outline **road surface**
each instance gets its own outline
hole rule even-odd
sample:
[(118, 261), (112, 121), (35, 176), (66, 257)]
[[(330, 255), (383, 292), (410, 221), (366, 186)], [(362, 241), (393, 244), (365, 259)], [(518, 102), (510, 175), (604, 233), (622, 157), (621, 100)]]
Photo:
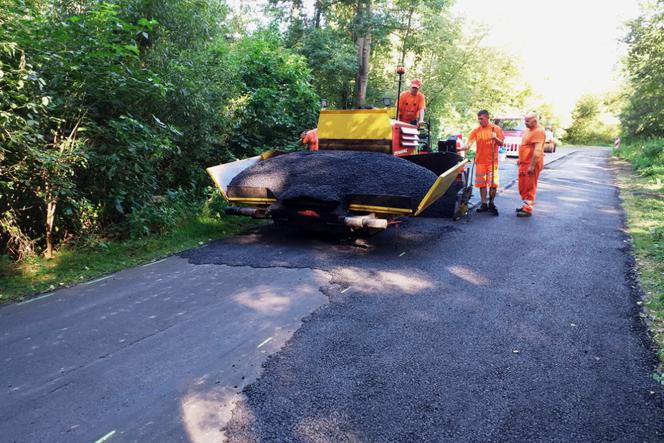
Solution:
[(363, 247), (267, 227), (85, 285), (59, 290), (44, 298), (0, 308), (0, 433), (2, 441), (222, 441), (478, 441), (648, 441), (664, 441), (664, 394), (651, 375), (657, 363), (637, 305), (639, 293), (630, 277), (631, 260), (616, 188), (612, 184), (607, 151), (583, 149), (550, 164), (542, 174), (535, 217), (518, 220), (511, 212), (519, 203), (514, 186), (499, 195), (500, 218), (482, 214), (457, 223), (438, 219), (414, 219), (371, 239)]
[[(508, 157), (499, 162), (498, 180), (499, 186), (502, 189), (509, 187), (517, 180), (518, 172), (517, 157)], [(568, 147), (558, 147), (555, 153), (545, 153), (544, 160), (545, 165), (552, 164), (570, 154), (576, 152), (579, 148), (570, 146)], [(480, 203), (479, 191), (475, 189), (469, 204), (474, 207)], [(474, 184), (474, 173), (471, 179)]]

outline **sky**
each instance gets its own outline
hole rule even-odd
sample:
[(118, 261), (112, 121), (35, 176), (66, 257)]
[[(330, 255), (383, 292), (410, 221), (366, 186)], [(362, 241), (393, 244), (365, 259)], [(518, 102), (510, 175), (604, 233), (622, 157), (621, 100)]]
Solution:
[(499, 47), (515, 55), (515, 62), (520, 63), (525, 80), (531, 84), (535, 93), (552, 104), (564, 123), (569, 123), (571, 111), (577, 99), (585, 92), (605, 93), (619, 87), (619, 70), (618, 63), (625, 46), (619, 42), (626, 33), (624, 22), (637, 16), (639, 11), (639, 0), (499, 0), (495, 1), (477, 0), (457, 0), (452, 12), (464, 17), (472, 22), (486, 27), (488, 34), (484, 41), (486, 45)]

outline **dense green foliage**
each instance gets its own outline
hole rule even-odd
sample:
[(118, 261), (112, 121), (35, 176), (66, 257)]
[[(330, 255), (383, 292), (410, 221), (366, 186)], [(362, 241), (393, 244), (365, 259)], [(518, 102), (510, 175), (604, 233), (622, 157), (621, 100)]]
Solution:
[(629, 50), (623, 64), (628, 83), (625, 106), (621, 115), (621, 121), (625, 134), (630, 137), (646, 138), (655, 137), (664, 138), (664, 70), (664, 0), (659, 0), (655, 2), (645, 3), (643, 12), (641, 16), (629, 23), (629, 32), (626, 38)]
[(664, 0), (643, 3), (641, 15), (628, 23), (628, 33), (625, 39), (629, 51), (623, 61), (623, 67), (626, 79), (626, 84), (622, 94), (611, 100), (621, 108), (620, 117), (623, 145), (617, 152), (622, 157), (630, 160), (636, 171), (645, 176), (664, 179)]
[[(518, 63), (513, 57), (496, 48), (482, 46), (483, 32), (468, 25), (450, 12), (452, 2), (448, 0), (409, 0), (387, 1), (383, 0), (339, 1), (321, 0), (314, 2), (314, 11), (306, 11), (301, 0), (271, 0), (276, 23), (286, 30), (286, 39), (295, 50), (306, 57), (314, 77), (314, 83), (321, 97), (326, 98), (332, 107), (348, 107), (354, 104), (353, 94), (359, 56), (356, 46), (356, 39), (370, 31), (371, 45), (369, 81), (366, 96), (366, 105), (382, 107), (384, 96), (396, 102), (398, 79), (394, 69), (402, 63), (407, 70), (401, 90), (408, 88), (410, 79), (419, 78), (423, 83), (422, 92), (427, 96), (427, 116), (431, 118), (435, 134), (442, 136), (467, 128), (469, 121), (474, 125), (476, 112), (483, 107), (497, 113), (522, 108), (531, 90), (519, 81)], [(371, 15), (365, 13), (367, 4), (371, 5)]]
[(623, 61), (623, 68), (626, 79), (626, 84), (621, 96), (614, 100), (621, 109), (620, 115), (623, 143), (623, 148), (618, 152), (621, 156), (630, 160), (637, 171), (647, 176), (657, 176), (663, 178), (664, 172), (664, 6), (664, 0), (657, 0), (642, 4), (643, 9), (640, 16), (628, 23), (628, 33), (625, 39), (629, 51)]
[(300, 131), (315, 124), (318, 101), (305, 60), (286, 48), (276, 34), (268, 31), (228, 38), (234, 24), (227, 18), (225, 5), (212, 1), (173, 1), (63, 2), (0, 0), (0, 201), (1, 251), (18, 258), (45, 249), (49, 255), (55, 243), (98, 233), (138, 236), (170, 226), (186, 208), (165, 202), (200, 200), (209, 184), (203, 167), (270, 149), (294, 147)]
[(650, 139), (645, 141), (641, 141), (637, 140), (623, 144), (616, 152), (620, 157), (630, 160), (635, 170), (640, 174), (646, 177), (650, 177), (664, 181), (664, 139)]
[(450, 15), (451, 0), (317, 0), (310, 11), (301, 0), (265, 0), (266, 9), (233, 13), (224, 0), (0, 0), (0, 253), (18, 259), (44, 252), (49, 256), (64, 243), (83, 245), (102, 237), (136, 238), (155, 232), (164, 232), (198, 210), (210, 193), (205, 167), (275, 148), (296, 149), (300, 132), (315, 126), (321, 97), (337, 108), (365, 105), (383, 106), (384, 96), (396, 101), (397, 84), (396, 65), (405, 64), (404, 90), (411, 78), (422, 78), (435, 136), (463, 129), (481, 107), (495, 111), (522, 106), (529, 89), (519, 84), (514, 61), (497, 50), (481, 46), (482, 34), (466, 35), (464, 22)]
[(570, 127), (566, 129), (566, 134), (565, 141), (572, 144), (585, 145), (593, 145), (608, 146), (613, 144), (615, 138), (618, 134), (618, 129), (616, 125), (611, 125), (606, 123), (603, 118), (607, 115), (606, 107), (606, 103), (597, 96), (592, 94), (584, 94), (577, 102), (572, 112), (572, 123)]

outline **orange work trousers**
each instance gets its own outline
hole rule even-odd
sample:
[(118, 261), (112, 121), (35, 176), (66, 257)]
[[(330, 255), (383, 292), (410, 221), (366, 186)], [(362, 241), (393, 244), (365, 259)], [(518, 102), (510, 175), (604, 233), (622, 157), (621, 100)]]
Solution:
[(519, 191), (522, 201), (523, 201), (522, 210), (529, 213), (533, 212), (534, 203), (537, 189), (538, 179), (543, 166), (544, 165), (536, 165), (535, 170), (530, 176), (528, 173), (529, 163), (520, 163), (518, 171), (518, 183)]

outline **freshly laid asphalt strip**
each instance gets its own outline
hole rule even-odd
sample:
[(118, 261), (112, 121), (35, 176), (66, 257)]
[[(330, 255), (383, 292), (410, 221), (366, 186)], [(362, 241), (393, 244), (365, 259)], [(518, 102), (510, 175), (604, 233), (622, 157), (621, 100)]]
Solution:
[(240, 173), (229, 184), (235, 186), (267, 188), (282, 200), (306, 197), (328, 202), (345, 203), (347, 195), (360, 194), (409, 196), (416, 202), (420, 201), (437, 178), (434, 173), (425, 168), (398, 157), (379, 153), (346, 151), (299, 151), (281, 155), (264, 160)]
[[(231, 441), (576, 441), (664, 441), (664, 395), (651, 376), (657, 361), (639, 314), (638, 293), (632, 286), (628, 240), (623, 231), (623, 216), (607, 162), (608, 150), (583, 150), (566, 157), (541, 175), (534, 218), (474, 216), (468, 223), (453, 224), (436, 219), (413, 219), (400, 229), (375, 237), (370, 249), (355, 253), (313, 239), (269, 229), (249, 240), (232, 241), (184, 254), (193, 263), (243, 263), (258, 267), (322, 267), (332, 274), (333, 280), (347, 291), (329, 293), (331, 303), (310, 316), (282, 351), (269, 360), (260, 379), (245, 389), (246, 399), (237, 406), (227, 431)], [(506, 207), (518, 207), (518, 192), (509, 188), (500, 199)]]

